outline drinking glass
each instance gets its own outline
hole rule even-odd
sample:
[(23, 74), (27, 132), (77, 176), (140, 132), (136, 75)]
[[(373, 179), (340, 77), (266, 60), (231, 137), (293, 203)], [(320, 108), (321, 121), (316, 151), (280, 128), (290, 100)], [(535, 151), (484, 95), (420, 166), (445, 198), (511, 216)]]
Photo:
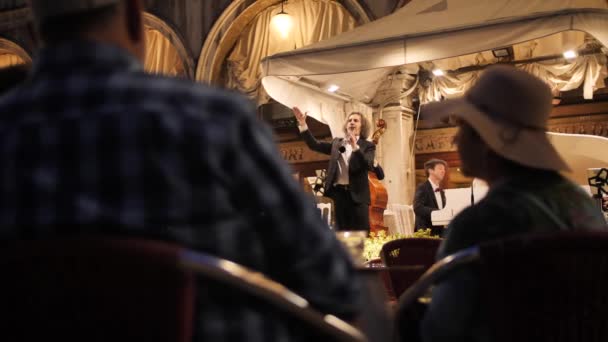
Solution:
[(364, 252), (365, 241), (369, 232), (361, 230), (362, 231), (337, 231), (336, 235), (338, 239), (343, 245), (349, 253), (354, 263), (358, 266), (362, 266), (365, 261), (363, 256)]

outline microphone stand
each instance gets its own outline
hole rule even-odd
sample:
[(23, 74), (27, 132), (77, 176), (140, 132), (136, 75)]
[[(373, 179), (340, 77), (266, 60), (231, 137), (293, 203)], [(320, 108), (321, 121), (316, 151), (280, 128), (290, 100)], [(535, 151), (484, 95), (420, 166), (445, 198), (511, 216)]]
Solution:
[(473, 206), (475, 202), (474, 201), (474, 179), (471, 184), (471, 195), (470, 193), (471, 206)]

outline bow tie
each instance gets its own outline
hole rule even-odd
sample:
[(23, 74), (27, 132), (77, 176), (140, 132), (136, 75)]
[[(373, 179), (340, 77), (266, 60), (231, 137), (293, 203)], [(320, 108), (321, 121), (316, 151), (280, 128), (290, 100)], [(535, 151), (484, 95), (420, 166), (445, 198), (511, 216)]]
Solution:
[(443, 189), (441, 188), (437, 188), (433, 191), (436, 192), (443, 192)]

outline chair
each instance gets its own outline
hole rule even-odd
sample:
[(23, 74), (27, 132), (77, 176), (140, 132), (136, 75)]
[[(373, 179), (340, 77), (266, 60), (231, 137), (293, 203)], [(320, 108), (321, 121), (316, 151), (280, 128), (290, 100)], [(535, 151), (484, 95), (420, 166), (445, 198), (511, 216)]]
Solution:
[(547, 234), (529, 234), (490, 242), (458, 252), (439, 261), (399, 298), (397, 317), (401, 316), (433, 284), (449, 278), (451, 273), (463, 267), (475, 267), (478, 272), (480, 285), (480, 302), (492, 341), (578, 341), (593, 342), (608, 341), (608, 232), (567, 232)]
[(389, 213), (391, 214), (393, 220), (392, 224), (387, 223), (392, 234), (411, 235), (414, 233), (415, 214), (413, 210), (413, 205), (389, 204), (385, 215)]
[(325, 316), (310, 308), (307, 301), (275, 282), (258, 273), (226, 260), (190, 250), (166, 242), (129, 238), (68, 238), (54, 240), (17, 242), (0, 250), (0, 263), (3, 275), (0, 287), (0, 308), (3, 318), (0, 336), (7, 341), (25, 341), (58, 338), (63, 341), (191, 341), (193, 334), (196, 296), (199, 282), (212, 282), (265, 303), (331, 340), (340, 341), (364, 341), (364, 337), (357, 329), (331, 315)]
[(418, 280), (422, 274), (434, 264), (435, 260), (435, 256), (441, 242), (441, 239), (421, 238), (404, 238), (391, 241), (383, 245), (380, 254), (383, 264), (390, 268), (389, 277), (392, 291), (397, 299), (404, 291)]
[(330, 201), (322, 200), (323, 197), (318, 197), (319, 201), (316, 205), (319, 210), (321, 215), (323, 219), (327, 224), (330, 228), (333, 227), (332, 220), (332, 202)]

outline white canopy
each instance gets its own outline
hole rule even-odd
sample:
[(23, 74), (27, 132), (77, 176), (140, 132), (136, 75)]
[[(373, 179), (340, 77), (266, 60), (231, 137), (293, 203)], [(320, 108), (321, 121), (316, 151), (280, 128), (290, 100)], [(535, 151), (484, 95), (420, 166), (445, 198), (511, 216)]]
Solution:
[[(356, 102), (369, 103), (374, 96), (378, 86), (396, 67), (486, 51), (548, 36), (556, 33), (573, 30), (586, 32), (594, 37), (605, 46), (608, 46), (608, 1), (604, 0), (414, 0), (393, 14), (334, 37), (296, 50), (271, 56), (262, 61), (263, 75), (262, 83), (269, 95), (279, 102), (290, 107), (297, 105), (314, 117), (330, 125), (332, 132), (338, 132), (331, 126), (341, 122), (344, 114), (339, 115), (336, 111), (340, 104)], [(340, 96), (326, 92), (326, 87), (332, 83), (340, 87)]]

